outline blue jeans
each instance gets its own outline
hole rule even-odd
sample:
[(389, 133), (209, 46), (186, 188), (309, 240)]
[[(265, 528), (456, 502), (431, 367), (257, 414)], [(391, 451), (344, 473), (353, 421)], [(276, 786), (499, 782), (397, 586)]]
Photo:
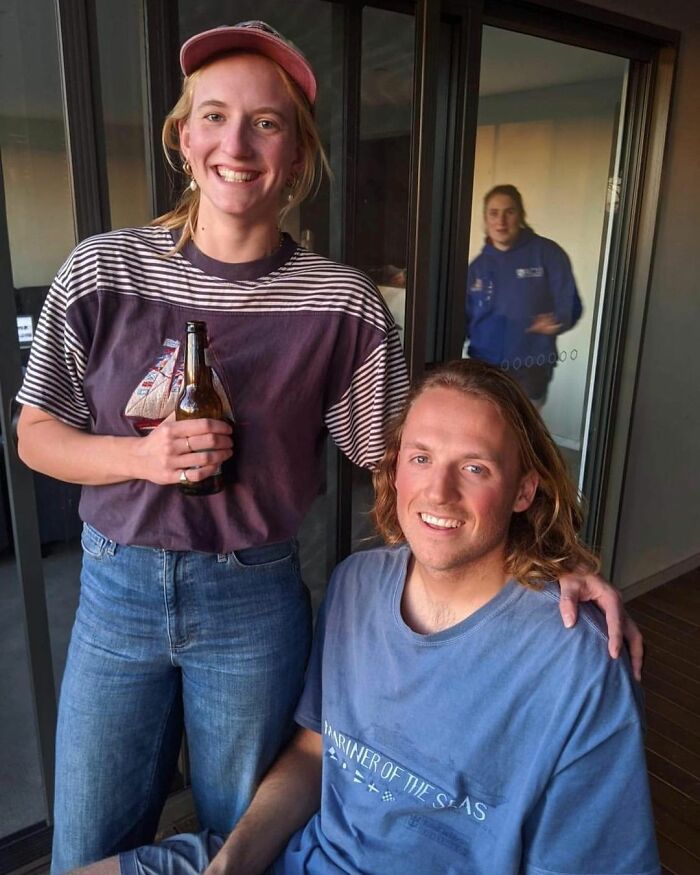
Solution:
[(83, 531), (83, 566), (80, 598), (61, 690), (57, 735), (55, 818), (52, 870), (54, 875), (153, 840), (161, 811), (173, 777), (184, 723), (190, 756), (193, 797), (202, 827), (226, 834), (247, 807), (258, 782), (292, 732), (294, 708), (301, 691), (312, 633), (308, 592), (301, 580), (296, 543), (288, 542), (217, 555), (117, 545), (86, 524)]

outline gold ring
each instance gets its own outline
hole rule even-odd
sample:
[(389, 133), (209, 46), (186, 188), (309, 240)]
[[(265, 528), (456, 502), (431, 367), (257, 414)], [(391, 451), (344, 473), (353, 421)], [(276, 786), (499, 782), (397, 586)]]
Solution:
[(185, 436), (185, 439), (188, 451), (191, 453), (194, 452), (191, 447), (188, 436)]
[(188, 479), (186, 469), (181, 469), (179, 475), (179, 482), (183, 484), (191, 482)]

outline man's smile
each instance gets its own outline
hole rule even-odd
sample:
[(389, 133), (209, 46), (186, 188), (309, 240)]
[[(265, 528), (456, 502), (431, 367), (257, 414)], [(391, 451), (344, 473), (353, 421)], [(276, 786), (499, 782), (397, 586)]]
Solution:
[(420, 513), (419, 515), (422, 521), (430, 526), (445, 529), (455, 529), (461, 527), (464, 523), (464, 521), (459, 519), (438, 516), (426, 513)]

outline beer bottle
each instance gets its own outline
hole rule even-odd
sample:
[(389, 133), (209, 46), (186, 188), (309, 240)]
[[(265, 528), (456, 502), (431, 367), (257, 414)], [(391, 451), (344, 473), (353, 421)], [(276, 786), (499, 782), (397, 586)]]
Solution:
[[(214, 387), (211, 368), (206, 359), (206, 350), (208, 346), (207, 325), (202, 321), (188, 321), (185, 360), (184, 386), (176, 407), (176, 420), (187, 420), (204, 418), (223, 419), (224, 413), (221, 400)], [(201, 481), (178, 484), (183, 494), (204, 496), (218, 493), (223, 487), (223, 479), (220, 467), (215, 474)]]

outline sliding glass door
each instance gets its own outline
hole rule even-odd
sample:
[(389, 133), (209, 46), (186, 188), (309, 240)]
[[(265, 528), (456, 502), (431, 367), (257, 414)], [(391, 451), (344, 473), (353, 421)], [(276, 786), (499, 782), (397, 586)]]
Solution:
[[(611, 247), (610, 225), (618, 209), (622, 182), (620, 162), (621, 122), (624, 118), (629, 63), (625, 58), (489, 26), (483, 28), (469, 251), (470, 263), (486, 252), (475, 266), (466, 293), (474, 349), (484, 331), (493, 332), (487, 352), (494, 355), (540, 403), (542, 416), (567, 460), (573, 477), (579, 482), (588, 440), (588, 402), (595, 379), (601, 308), (606, 294)], [(512, 240), (498, 241), (507, 220), (497, 216), (503, 228), (491, 223), (485, 227), (486, 213), (505, 207), (513, 198), (497, 193), (487, 205), (483, 198), (493, 187), (513, 185), (521, 195), (526, 211)], [(536, 322), (537, 316), (558, 310), (559, 328)], [(556, 333), (556, 342), (541, 339), (550, 329)], [(582, 304), (580, 316), (575, 301), (575, 285)], [(497, 239), (487, 239), (490, 226)]]

